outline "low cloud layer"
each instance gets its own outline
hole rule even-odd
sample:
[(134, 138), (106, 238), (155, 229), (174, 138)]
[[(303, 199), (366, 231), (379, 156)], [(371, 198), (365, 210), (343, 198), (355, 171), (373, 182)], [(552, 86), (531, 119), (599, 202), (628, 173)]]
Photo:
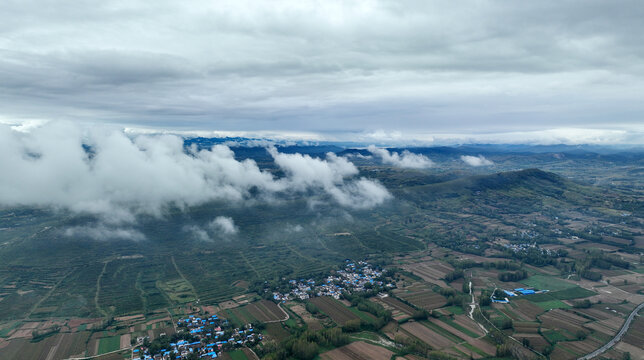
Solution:
[(382, 162), (396, 167), (418, 169), (428, 168), (433, 166), (433, 162), (427, 157), (421, 154), (415, 154), (405, 150), (400, 154), (396, 152), (389, 152), (387, 149), (379, 148), (371, 144), (367, 149), (374, 155), (381, 158)]
[(78, 237), (87, 238), (95, 240), (106, 240), (121, 239), (139, 241), (145, 239), (145, 235), (137, 230), (129, 228), (125, 228), (103, 224), (97, 224), (99, 225), (85, 226), (79, 226), (69, 227), (64, 230), (64, 235), (70, 237)]
[[(282, 154), (273, 148), (270, 152), (279, 168), (287, 175), (278, 179), (270, 173), (261, 170), (253, 160), (237, 161), (230, 147), (218, 145), (206, 150), (184, 149), (182, 137), (168, 135), (141, 135), (130, 137), (119, 130), (104, 128), (81, 128), (68, 123), (54, 122), (22, 132), (0, 124), (0, 170), (0, 205), (52, 206), (77, 212), (99, 215), (107, 223), (133, 222), (138, 214), (161, 215), (168, 206), (186, 207), (216, 200), (235, 202), (242, 202), (249, 199), (266, 201), (281, 194), (308, 196), (314, 194), (331, 199), (344, 207), (365, 208), (382, 204), (390, 195), (383, 186), (372, 180), (356, 177), (358, 171), (353, 164), (332, 154), (325, 159), (317, 159), (297, 154)], [(225, 224), (225, 220), (214, 221), (226, 231), (235, 228)]]
[(183, 227), (183, 231), (189, 234), (193, 238), (199, 241), (212, 241), (216, 239), (230, 239), (231, 236), (236, 234), (240, 231), (231, 217), (219, 216), (203, 227), (196, 225), (187, 225)]
[(486, 166), (490, 166), (494, 164), (493, 162), (487, 159), (483, 156), (482, 155), (476, 156), (471, 156), (463, 155), (460, 159), (468, 165), (475, 167)]
[(326, 159), (313, 158), (309, 155), (280, 153), (274, 148), (270, 148), (269, 151), (277, 165), (286, 172), (290, 188), (302, 191), (308, 188), (321, 188), (342, 206), (361, 209), (376, 206), (391, 197), (388, 191), (378, 183), (363, 177), (354, 181), (346, 182), (344, 178), (353, 177), (359, 173), (355, 165), (343, 157), (339, 157), (332, 153), (327, 153)]
[(231, 235), (235, 234), (239, 231), (237, 226), (235, 224), (233, 219), (229, 217), (218, 216), (208, 225), (214, 232), (219, 233), (225, 235)]

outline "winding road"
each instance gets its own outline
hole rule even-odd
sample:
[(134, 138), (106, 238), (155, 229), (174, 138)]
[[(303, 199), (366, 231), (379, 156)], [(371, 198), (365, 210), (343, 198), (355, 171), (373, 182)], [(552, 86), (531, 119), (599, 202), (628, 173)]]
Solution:
[(624, 323), (622, 327), (615, 337), (607, 343), (598, 349), (593, 352), (578, 359), (579, 360), (588, 360), (593, 358), (603, 353), (608, 350), (618, 342), (620, 341), (623, 335), (627, 332), (630, 325), (633, 320), (639, 311), (644, 307), (644, 303), (639, 304), (631, 313)]

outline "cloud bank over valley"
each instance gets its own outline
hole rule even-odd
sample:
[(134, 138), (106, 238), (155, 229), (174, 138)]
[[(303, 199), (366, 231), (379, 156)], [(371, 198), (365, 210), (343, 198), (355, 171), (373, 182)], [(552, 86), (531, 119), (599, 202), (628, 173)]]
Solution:
[[(282, 195), (320, 199), (333, 202), (346, 208), (363, 209), (381, 205), (392, 195), (377, 181), (358, 176), (358, 170), (350, 161), (330, 153), (323, 159), (297, 154), (283, 154), (273, 147), (268, 149), (277, 167), (284, 175), (279, 177), (268, 171), (260, 169), (257, 163), (251, 159), (237, 160), (233, 151), (226, 145), (215, 145), (207, 149), (185, 148), (182, 137), (170, 135), (144, 135), (128, 136), (122, 131), (104, 127), (84, 128), (65, 122), (54, 122), (25, 131), (17, 131), (6, 125), (0, 125), (0, 165), (3, 175), (0, 179), (0, 206), (49, 206), (79, 213), (98, 215), (106, 224), (130, 223), (135, 221), (138, 214), (161, 216), (169, 206), (183, 208), (215, 201), (222, 201), (234, 204), (251, 204), (258, 201), (270, 202)], [(231, 218), (217, 217), (210, 226), (225, 234), (233, 234), (238, 230)], [(72, 233), (86, 231), (82, 229), (71, 229)], [(105, 232), (106, 228), (92, 231)]]

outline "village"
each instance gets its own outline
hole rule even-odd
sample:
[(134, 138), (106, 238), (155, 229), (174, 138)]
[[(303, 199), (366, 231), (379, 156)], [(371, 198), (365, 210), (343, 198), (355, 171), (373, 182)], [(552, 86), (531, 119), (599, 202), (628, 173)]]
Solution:
[(220, 320), (216, 314), (203, 318), (190, 314), (187, 318), (178, 320), (177, 325), (177, 333), (173, 338), (178, 339), (171, 342), (168, 338), (162, 338), (150, 344), (143, 339), (139, 339), (140, 346), (132, 350), (132, 359), (139, 360), (159, 360), (192, 359), (196, 358), (206, 360), (218, 358), (223, 351), (230, 350), (240, 347), (246, 347), (254, 345), (262, 340), (262, 335), (254, 331), (252, 324), (248, 324), (241, 328), (232, 328), (227, 320)]
[(289, 300), (305, 300), (312, 297), (329, 296), (339, 300), (343, 292), (353, 293), (354, 292), (361, 292), (376, 287), (383, 287), (392, 288), (396, 286), (392, 283), (385, 284), (382, 280), (383, 274), (387, 271), (374, 268), (372, 265), (365, 261), (353, 262), (347, 259), (346, 262), (345, 269), (336, 271), (333, 275), (328, 276), (318, 283), (312, 279), (289, 280), (288, 282), (290, 291), (285, 292), (273, 291), (273, 300), (278, 301), (285, 302)]
[(550, 249), (546, 249), (539, 247), (537, 243), (523, 243), (517, 244), (511, 243), (509, 244), (502, 244), (501, 246), (515, 253), (524, 253), (529, 251), (533, 249), (545, 255), (552, 256), (557, 255), (556, 251)]

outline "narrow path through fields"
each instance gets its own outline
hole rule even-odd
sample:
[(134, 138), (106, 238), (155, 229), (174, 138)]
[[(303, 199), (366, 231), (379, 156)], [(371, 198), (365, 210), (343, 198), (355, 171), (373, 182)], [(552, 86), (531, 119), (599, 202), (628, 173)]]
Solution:
[(49, 298), (52, 293), (56, 290), (58, 286), (62, 283), (64, 279), (72, 273), (72, 271), (69, 271), (71, 272), (66, 273), (60, 280), (56, 282), (52, 288), (32, 307), (26, 316), (25, 318), (29, 319), (32, 314), (45, 300)]
[(100, 289), (101, 285), (101, 280), (104, 275), (106, 271), (107, 266), (111, 260), (109, 260), (104, 262), (104, 264), (103, 268), (101, 272), (97, 278), (96, 287), (96, 291), (94, 300), (95, 304), (97, 310), (106, 317), (108, 317), (108, 313), (101, 308), (99, 304)]
[(277, 306), (286, 316), (284, 319), (274, 320), (264, 322), (267, 323), (281, 322), (289, 320), (290, 316), (288, 312), (281, 307), (281, 303), (278, 303)]

